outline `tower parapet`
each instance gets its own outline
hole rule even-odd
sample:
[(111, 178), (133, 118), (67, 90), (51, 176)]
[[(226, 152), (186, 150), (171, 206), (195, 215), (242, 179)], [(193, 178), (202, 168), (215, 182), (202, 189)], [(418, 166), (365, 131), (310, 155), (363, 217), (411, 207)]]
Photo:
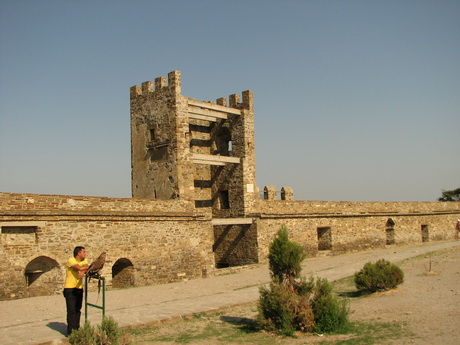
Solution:
[(294, 193), (292, 188), (290, 187), (282, 187), (281, 192), (281, 200), (285, 200), (292, 201), (294, 200)]
[(190, 189), (184, 186), (188, 181), (184, 180), (182, 165), (179, 161), (184, 160), (184, 150), (183, 139), (189, 127), (183, 125), (184, 119), (178, 115), (184, 113), (181, 91), (181, 76), (179, 71), (173, 71), (168, 74), (168, 78), (162, 77), (156, 78), (154, 83), (150, 81), (143, 82), (140, 86), (136, 85), (130, 88), (131, 126), (132, 187), (132, 197), (148, 198), (173, 199), (186, 196)]
[(253, 91), (247, 90), (241, 94), (231, 94), (228, 98), (221, 97), (214, 102), (198, 100), (181, 95), (181, 75), (179, 71), (172, 71), (165, 77), (156, 78), (154, 84), (150, 81), (131, 87), (132, 188), (133, 197), (166, 199), (179, 198), (195, 201), (196, 207), (210, 207), (216, 217), (241, 217), (247, 212), (256, 198), (254, 193), (255, 181), (253, 100)]
[(181, 93), (181, 75), (180, 71), (176, 71), (178, 70), (168, 73), (168, 85), (172, 90), (173, 88), (175, 92), (180, 95)]
[(271, 185), (264, 187), (264, 200), (276, 200), (276, 187)]
[(161, 77), (155, 78), (154, 83), (151, 81), (146, 81), (141, 84), (141, 86), (135, 85), (130, 88), (130, 93), (131, 97), (138, 96), (145, 96), (149, 94), (161, 91), (167, 89), (170, 91), (173, 91), (178, 94), (181, 94), (181, 75), (180, 71), (173, 71), (168, 74), (168, 79)]
[[(253, 110), (253, 91), (251, 90), (245, 90), (247, 91), (243, 91), (241, 95), (240, 94), (233, 94), (229, 96), (229, 101), (227, 104), (227, 98), (223, 97), (216, 99), (216, 104), (218, 105), (239, 109)], [(242, 95), (242, 103), (241, 101), (241, 97)]]

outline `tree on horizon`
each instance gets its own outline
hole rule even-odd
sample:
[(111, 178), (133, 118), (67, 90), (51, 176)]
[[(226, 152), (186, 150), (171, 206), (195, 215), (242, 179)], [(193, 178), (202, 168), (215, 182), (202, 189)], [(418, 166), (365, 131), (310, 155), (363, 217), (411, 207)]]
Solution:
[(442, 195), (439, 199), (438, 197), (438, 201), (460, 201), (460, 188), (456, 188), (458, 189), (450, 190), (442, 190)]

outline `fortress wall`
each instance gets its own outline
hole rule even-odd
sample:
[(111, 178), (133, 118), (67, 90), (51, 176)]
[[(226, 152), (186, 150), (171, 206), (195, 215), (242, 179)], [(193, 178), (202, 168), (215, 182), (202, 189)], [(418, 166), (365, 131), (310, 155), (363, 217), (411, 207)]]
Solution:
[[(136, 214), (149, 213), (156, 215), (166, 212), (168, 214), (177, 214), (184, 213), (193, 214), (195, 211), (193, 203), (185, 200), (143, 199), (96, 197), (55, 195), (31, 194), (4, 193), (0, 193), (0, 215), (3, 216), (9, 214), (20, 215), (24, 213), (30, 215), (35, 214), (39, 215), (52, 214), (63, 214), (62, 212), (67, 211), (72, 212), (67, 214), (96, 214), (101, 215), (107, 212), (111, 215), (116, 214), (123, 214), (127, 215), (131, 212)], [(205, 211), (200, 210), (197, 216), (206, 216)]]
[(255, 202), (251, 213), (287, 215), (307, 215), (311, 216), (318, 215), (331, 215), (380, 214), (404, 214), (408, 213), (415, 214), (421, 214), (426, 213), (433, 214), (446, 212), (455, 213), (460, 212), (460, 202), (360, 202), (338, 201), (304, 201), (282, 200), (259, 200)]
[(82, 245), (87, 248), (89, 262), (95, 259), (102, 251), (107, 250), (107, 261), (102, 273), (106, 277), (108, 287), (112, 282), (114, 264), (123, 262), (120, 275), (125, 267), (131, 276), (125, 280), (136, 286), (172, 282), (187, 279), (200, 278), (215, 266), (212, 250), (213, 240), (213, 229), (211, 225), (209, 215), (203, 212), (197, 213), (190, 204), (178, 200), (172, 201), (158, 200), (124, 199), (0, 193), (0, 254), (5, 258), (0, 265), (0, 298), (23, 297), (61, 293), (64, 279), (64, 267), (75, 246)]
[[(326, 252), (338, 253), (342, 252), (363, 250), (386, 246), (388, 240), (392, 240), (394, 245), (403, 245), (428, 241), (453, 240), (458, 239), (458, 232), (455, 228), (457, 221), (460, 217), (460, 202), (345, 202), (311, 201), (259, 200), (255, 204), (251, 215), (257, 217), (257, 226), (259, 254), (259, 262), (266, 262), (270, 243), (283, 224), (289, 229), (290, 239), (303, 245), (309, 255), (313, 256)], [(330, 242), (325, 245), (322, 241)]]
[(252, 225), (212, 226), (211, 221), (211, 210), (207, 208), (195, 209), (193, 201), (175, 200), (125, 199), (92, 197), (0, 193), (0, 253), (5, 259), (0, 265), (0, 298), (14, 298), (61, 293), (64, 276), (64, 266), (76, 244), (87, 247), (90, 263), (104, 250), (108, 251), (106, 265), (102, 273), (107, 279), (108, 287), (138, 286), (171, 282), (217, 274), (215, 264), (233, 266), (267, 262), (269, 244), (281, 226), (287, 225), (291, 239), (303, 245), (309, 256), (370, 249), (387, 245), (389, 229), (392, 233), (393, 245), (400, 245), (441, 240), (454, 240), (459, 237), (455, 226), (460, 214), (460, 202), (415, 202), (411, 203), (299, 201), (285, 200), (256, 200), (250, 214), (254, 221)]
[[(216, 265), (218, 268), (239, 266), (245, 265), (249, 265), (258, 263), (257, 228), (255, 224), (236, 224), (232, 225), (226, 225), (214, 226), (214, 238), (213, 251), (215, 254)], [(214, 274), (218, 272), (211, 272)]]

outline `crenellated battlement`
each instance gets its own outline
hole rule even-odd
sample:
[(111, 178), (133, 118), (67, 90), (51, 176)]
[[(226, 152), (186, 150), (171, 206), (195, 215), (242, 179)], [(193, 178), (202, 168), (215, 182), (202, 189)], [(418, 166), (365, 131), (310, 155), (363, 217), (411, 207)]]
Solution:
[[(175, 198), (196, 201), (197, 207), (212, 207), (214, 216), (223, 218), (243, 216), (254, 201), (254, 192), (251, 186), (255, 186), (253, 91), (249, 90), (212, 100), (198, 100), (181, 94), (181, 72), (172, 70), (167, 77), (159, 77), (152, 81), (146, 81), (141, 84), (131, 87), (131, 105), (132, 183), (133, 197), (167, 199)], [(200, 187), (201, 181), (210, 187)], [(217, 193), (221, 199), (213, 197)]]
[[(162, 77), (155, 78), (154, 82), (150, 81), (146, 81), (141, 84), (141, 86), (135, 85), (130, 88), (130, 95), (133, 97), (151, 94), (162, 91), (166, 89), (170, 90), (173, 89), (177, 95), (181, 93), (181, 72), (176, 70), (168, 73), (168, 78)], [(217, 99), (216, 102), (208, 101), (210, 103), (222, 106), (253, 111), (253, 105), (254, 103), (252, 90), (247, 90), (242, 92), (242, 94), (234, 94), (230, 95), (227, 103), (227, 98), (223, 97)]]
[[(292, 188), (290, 187), (282, 187), (280, 191), (277, 191), (275, 186), (273, 186), (269, 185), (264, 187), (263, 195), (261, 199), (263, 200), (282, 200), (293, 201), (294, 199), (294, 193)], [(279, 194), (279, 199), (277, 197)]]
[(141, 84), (141, 86), (135, 85), (130, 88), (130, 93), (131, 97), (146, 95), (157, 92), (167, 89), (172, 90), (177, 94), (181, 94), (181, 75), (180, 71), (172, 71), (168, 74), (168, 78), (164, 77), (159, 77), (154, 80), (154, 84), (152, 81), (146, 81)]
[[(238, 94), (233, 94), (229, 96), (229, 101), (227, 104), (227, 98), (223, 97), (219, 98), (216, 100), (216, 104), (219, 105), (233, 108), (242, 109), (253, 110), (253, 91), (251, 90), (247, 90), (242, 92), (242, 95)], [(241, 95), (243, 100), (241, 103)]]

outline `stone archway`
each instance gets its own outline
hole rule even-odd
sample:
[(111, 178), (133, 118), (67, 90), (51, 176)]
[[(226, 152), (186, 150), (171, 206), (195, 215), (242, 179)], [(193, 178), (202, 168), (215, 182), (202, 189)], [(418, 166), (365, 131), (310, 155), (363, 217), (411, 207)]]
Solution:
[(112, 267), (112, 288), (119, 288), (130, 287), (135, 286), (135, 277), (134, 275), (135, 271), (134, 266), (130, 260), (126, 258), (119, 258)]
[(28, 263), (25, 269), (24, 273), (26, 284), (26, 290), (25, 297), (45, 296), (57, 293), (63, 289), (63, 276), (59, 265), (55, 260), (45, 256), (39, 256)]

